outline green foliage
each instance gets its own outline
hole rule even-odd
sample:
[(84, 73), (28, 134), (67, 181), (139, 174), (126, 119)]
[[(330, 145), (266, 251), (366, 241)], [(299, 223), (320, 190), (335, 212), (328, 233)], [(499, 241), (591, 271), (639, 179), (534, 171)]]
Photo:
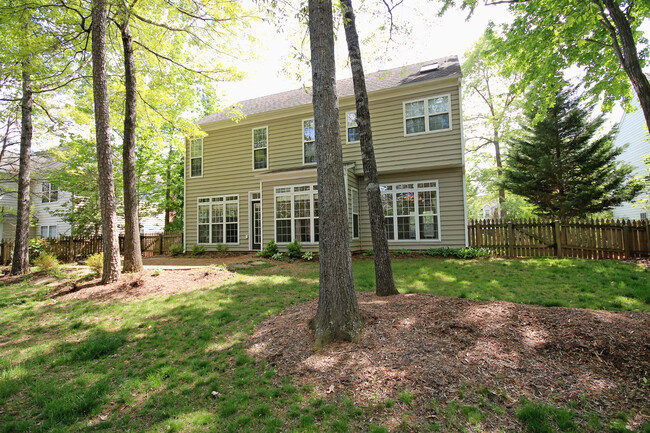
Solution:
[(641, 189), (639, 184), (630, 179), (631, 167), (617, 165), (616, 158), (623, 150), (612, 146), (613, 130), (597, 138), (598, 132), (605, 121), (602, 113), (593, 120), (588, 120), (593, 106), (580, 107), (580, 99), (573, 90), (566, 89), (556, 95), (555, 106), (542, 114), (542, 120), (537, 123), (532, 122), (539, 114), (537, 110), (527, 111), (528, 124), (524, 128), (520, 138), (512, 142), (504, 177), (504, 187), (514, 193), (524, 197), (535, 206), (540, 214), (556, 218), (584, 217), (588, 214), (602, 211), (634, 198)]
[(578, 432), (577, 427), (574, 421), (575, 415), (573, 411), (565, 409), (557, 408), (553, 406), (544, 404), (532, 403), (524, 399), (522, 402), (522, 406), (517, 412), (517, 417), (522, 424), (526, 427), (526, 430), (532, 433), (553, 433), (557, 431), (562, 432)]
[(258, 256), (267, 258), (271, 258), (280, 251), (278, 245), (277, 245), (273, 239), (266, 244), (262, 250), (262, 251), (258, 252)]
[(273, 254), (271, 258), (274, 260), (279, 260), (277, 261), (285, 260), (285, 257), (283, 253), (281, 252), (276, 252), (278, 253)]
[(184, 253), (184, 249), (182, 244), (174, 244), (169, 247), (169, 251), (171, 256), (178, 256)]
[(156, 269), (154, 269), (152, 273), (152, 276), (158, 276), (162, 274), (162, 270), (158, 268)]
[(313, 252), (309, 251), (307, 251), (302, 255), (302, 259), (305, 260), (309, 261), (313, 260), (314, 257)]
[(215, 246), (216, 251), (220, 253), (224, 253), (228, 251), (229, 250), (229, 246), (226, 244), (217, 243)]
[(95, 360), (115, 353), (126, 341), (123, 335), (119, 334), (112, 334), (105, 332), (100, 332), (99, 334), (77, 345), (71, 355), (72, 360), (77, 361), (86, 361)]
[(46, 271), (57, 269), (59, 267), (59, 263), (57, 259), (54, 255), (47, 253), (42, 253), (34, 260), (33, 264), (41, 269), (41, 270)]
[(47, 251), (48, 245), (49, 245), (46, 239), (42, 238), (31, 238), (29, 241), (29, 257), (32, 262), (42, 254)]
[(103, 271), (103, 252), (99, 253), (89, 256), (86, 260), (86, 265), (99, 276)]
[(393, 252), (396, 254), (401, 255), (405, 255), (412, 254), (412, 250), (408, 249), (397, 249)]
[(204, 254), (206, 251), (206, 249), (204, 245), (196, 244), (194, 244), (192, 248), (192, 253), (194, 256), (198, 256)]
[(287, 251), (287, 256), (293, 259), (297, 259), (301, 258), (302, 254), (302, 247), (301, 243), (297, 240), (294, 240), (294, 241), (286, 245)]
[(447, 247), (443, 248), (433, 248), (426, 250), (426, 254), (430, 256), (450, 257), (454, 257), (462, 259), (472, 259), (482, 257), (488, 257), (492, 255), (492, 253), (489, 249), (485, 248), (468, 247), (460, 248), (450, 248)]
[(363, 254), (366, 256), (372, 256), (374, 255), (374, 251), (372, 249), (369, 249), (365, 250)]

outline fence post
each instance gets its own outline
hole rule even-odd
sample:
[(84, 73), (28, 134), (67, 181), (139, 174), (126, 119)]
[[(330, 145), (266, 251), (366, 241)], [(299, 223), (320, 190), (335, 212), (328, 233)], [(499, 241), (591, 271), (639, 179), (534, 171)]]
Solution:
[(507, 249), (509, 258), (510, 257), (514, 257), (514, 244), (515, 242), (513, 225), (512, 221), (509, 221), (507, 227), (507, 237), (508, 235), (507, 245), (508, 249)]
[(630, 259), (631, 255), (630, 240), (629, 232), (630, 233), (628, 224), (624, 222), (623, 225), (623, 238), (624, 254), (626, 259)]
[(561, 224), (559, 220), (555, 220), (554, 223), (553, 227), (555, 247), (556, 257), (561, 258), (563, 255), (562, 251), (563, 245), (562, 247), (561, 233), (562, 227), (561, 229)]
[(164, 247), (163, 249), (164, 243), (164, 233), (161, 233), (159, 236), (159, 243), (160, 243), (159, 247), (159, 251), (160, 255), (163, 255), (164, 251)]

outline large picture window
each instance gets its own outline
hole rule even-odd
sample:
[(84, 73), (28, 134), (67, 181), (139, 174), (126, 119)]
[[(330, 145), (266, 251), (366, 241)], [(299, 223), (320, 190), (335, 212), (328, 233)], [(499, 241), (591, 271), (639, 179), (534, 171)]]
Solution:
[(319, 239), (318, 210), (318, 195), (316, 185), (302, 185), (298, 186), (277, 187), (275, 190), (275, 217), (276, 243), (287, 243), (297, 240), (302, 243), (317, 243)]
[(253, 169), (256, 170), (268, 169), (268, 130), (267, 126), (262, 128), (257, 128), (252, 130), (253, 152)]
[(195, 139), (190, 141), (190, 177), (202, 177), (203, 147), (203, 138)]
[(198, 244), (238, 244), (239, 222), (238, 216), (239, 204), (238, 195), (228, 195), (230, 196), (207, 197), (198, 199)]
[(53, 184), (45, 181), (42, 185), (42, 203), (49, 203), (58, 201), (58, 188)]
[(385, 229), (388, 240), (440, 240), (440, 231), (438, 189), (437, 181), (420, 181), (420, 182), (380, 185), (385, 216)]
[(314, 119), (303, 120), (303, 160), (304, 164), (311, 164), (317, 162), (316, 154), (315, 135), (315, 126)]
[(404, 121), (405, 135), (407, 135), (451, 129), (450, 95), (441, 95), (421, 100), (413, 101), (404, 103)]

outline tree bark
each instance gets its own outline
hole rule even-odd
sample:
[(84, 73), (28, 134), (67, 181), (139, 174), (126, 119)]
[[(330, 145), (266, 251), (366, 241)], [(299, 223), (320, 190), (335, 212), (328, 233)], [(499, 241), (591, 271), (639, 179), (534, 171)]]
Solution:
[(104, 284), (118, 280), (120, 275), (120, 256), (116, 217), (115, 195), (113, 177), (113, 168), (110, 138), (110, 131), (109, 110), (106, 67), (106, 30), (107, 14), (105, 0), (93, 0), (92, 21), (92, 51), (93, 87), (99, 182), (100, 200), (102, 221), (103, 270), (101, 283)]
[(125, 79), (125, 107), (123, 153), (124, 212), (125, 216), (124, 255), (124, 272), (140, 272), (143, 268), (140, 240), (139, 225), (139, 210), (136, 183), (135, 153), (136, 133), (137, 109), (136, 79), (133, 48), (133, 41), (130, 31), (128, 14), (121, 28), (124, 57)]
[(316, 316), (311, 320), (311, 325), (315, 331), (315, 346), (322, 346), (333, 340), (357, 341), (363, 327), (362, 318), (359, 311), (354, 285), (350, 248), (350, 236), (348, 224), (343, 162), (338, 111), (338, 102), (335, 85), (335, 69), (332, 6), (331, 0), (309, 0), (309, 24), (313, 89), (313, 104), (315, 123), (315, 135), (317, 158), (317, 172), (318, 182), (320, 251), (319, 255), (320, 275), (319, 301)]
[(173, 146), (170, 140), (168, 157), (166, 171), (166, 177), (165, 200), (165, 211), (164, 216), (165, 220), (165, 228), (168, 227), (171, 222), (170, 204), (171, 198), (171, 171)]
[(650, 84), (641, 67), (635, 41), (630, 24), (626, 15), (620, 8), (619, 3), (612, 0), (597, 0), (602, 2), (609, 13), (614, 23), (611, 29), (609, 21), (604, 23), (610, 32), (612, 38), (614, 50), (636, 93), (641, 107), (643, 111), (647, 126), (650, 130)]
[(31, 164), (30, 159), (32, 136), (32, 128), (33, 94), (31, 76), (29, 71), (30, 61), (26, 58), (22, 63), (22, 81), (23, 93), (21, 103), (21, 133), (20, 150), (17, 211), (15, 241), (11, 272), (12, 275), (20, 275), (29, 271), (29, 239), (30, 205)]
[(381, 196), (375, 155), (374, 150), (367, 92), (354, 13), (351, 0), (341, 0), (344, 10), (344, 25), (353, 79), (357, 118), (360, 135), (360, 144), (368, 206), (375, 266), (376, 292), (377, 296), (386, 296), (399, 294), (395, 286), (391, 263), (390, 253), (385, 231), (385, 219)]
[[(503, 172), (503, 168), (500, 145), (500, 138), (495, 126), (494, 125), (495, 130), (494, 132), (493, 143), (495, 151), (495, 159), (497, 170), (497, 175), (500, 182), (502, 178)], [(498, 190), (499, 216), (502, 220), (505, 216), (505, 211), (503, 207), (505, 200), (505, 189), (502, 184), (499, 183)]]

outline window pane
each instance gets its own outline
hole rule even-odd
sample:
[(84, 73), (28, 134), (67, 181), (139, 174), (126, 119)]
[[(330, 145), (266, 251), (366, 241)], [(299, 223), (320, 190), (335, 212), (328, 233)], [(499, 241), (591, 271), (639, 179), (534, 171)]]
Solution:
[(58, 199), (58, 191), (53, 185), (50, 191), (50, 202), (56, 202)]
[(319, 195), (315, 194), (313, 196), (314, 218), (318, 218), (318, 196)]
[(446, 114), (441, 114), (437, 115), (429, 116), (429, 130), (434, 131), (434, 130), (449, 129), (449, 113), (444, 113)]
[(202, 140), (198, 139), (200, 140), (193, 140), (191, 143), (191, 158), (198, 158), (202, 157)]
[(420, 239), (438, 239), (438, 235), (437, 216), (433, 215), (424, 215), (419, 217), (420, 233)]
[(41, 234), (41, 237), (46, 238), (47, 238), (49, 233), (48, 232), (48, 227), (46, 226), (41, 226), (40, 230)]
[(210, 207), (205, 205), (201, 205), (200, 207), (199, 205), (198, 219), (198, 223), (200, 224), (209, 223), (210, 221)]
[(308, 218), (310, 215), (310, 198), (309, 194), (294, 195), (294, 218)]
[(418, 201), (419, 213), (420, 215), (427, 214), (436, 214), (436, 191), (420, 191), (418, 195)]
[(277, 196), (276, 199), (276, 218), (291, 218), (291, 196)]
[(385, 226), (386, 236), (388, 240), (394, 240), (394, 221), (393, 217), (386, 217), (385, 220)]
[(425, 132), (425, 121), (423, 116), (419, 118), (407, 119), (406, 122), (406, 130), (407, 134), (411, 134), (416, 133)]
[(53, 226), (49, 226), (49, 237), (53, 238), (57, 237), (57, 226), (55, 225)]
[(209, 227), (211, 227), (207, 224), (200, 224), (198, 227), (198, 242), (201, 243), (209, 243)]
[(291, 242), (291, 220), (276, 220), (276, 242), (282, 243), (283, 242)]
[(440, 113), (449, 111), (448, 96), (442, 96), (444, 97), (439, 97), (428, 100), (428, 106), (429, 114)]
[(318, 218), (314, 218), (314, 242), (319, 242), (319, 220)]
[(265, 128), (261, 128), (259, 129), (255, 129), (253, 132), (253, 144), (254, 148), (263, 148), (267, 147), (267, 129)]
[(393, 194), (382, 194), (382, 202), (384, 210), (384, 215), (387, 216), (391, 216), (394, 214), (393, 205)]
[(304, 145), (304, 163), (307, 164), (311, 163), (315, 163), (317, 162), (316, 157), (316, 149), (315, 142), (311, 141), (313, 142), (305, 142)]
[(229, 243), (237, 243), (238, 241), (238, 224), (228, 223), (226, 225), (226, 242)]
[(359, 215), (357, 214), (353, 214), (353, 238), (358, 238), (359, 236)]
[(238, 204), (236, 203), (226, 203), (226, 222), (235, 222), (235, 224), (238, 220)]
[(408, 217), (397, 217), (398, 233), (398, 239), (416, 239), (416, 220), (415, 216), (410, 216)]
[(348, 136), (347, 141), (349, 142), (353, 142), (361, 140), (360, 139), (359, 127), (350, 127), (346, 130), (348, 131)]
[(254, 150), (254, 169), (263, 169), (267, 168), (267, 150), (268, 149), (264, 148), (262, 149), (258, 149)]
[(405, 114), (406, 118), (409, 118), (419, 116), (424, 116), (425, 112), (424, 111), (424, 101), (418, 101), (405, 104)]
[(223, 237), (223, 224), (212, 224), (212, 238), (211, 242), (214, 244), (218, 243), (222, 243), (224, 242)]
[(295, 219), (295, 235), (296, 239), (300, 242), (311, 242), (310, 225), (310, 219)]
[(222, 203), (217, 205), (213, 205), (212, 208), (212, 223), (223, 223), (223, 207)]
[(402, 192), (396, 194), (397, 215), (414, 215), (415, 211), (414, 192)]
[(202, 158), (193, 158), (195, 159), (191, 159), (191, 176), (201, 176), (202, 174)]
[(346, 114), (346, 118), (347, 126), (350, 127), (356, 127), (357, 125), (357, 117), (356, 112), (349, 112)]
[(307, 142), (310, 141), (315, 141), (315, 128), (314, 121), (313, 119), (311, 120), (307, 120), (303, 121), (303, 141)]

